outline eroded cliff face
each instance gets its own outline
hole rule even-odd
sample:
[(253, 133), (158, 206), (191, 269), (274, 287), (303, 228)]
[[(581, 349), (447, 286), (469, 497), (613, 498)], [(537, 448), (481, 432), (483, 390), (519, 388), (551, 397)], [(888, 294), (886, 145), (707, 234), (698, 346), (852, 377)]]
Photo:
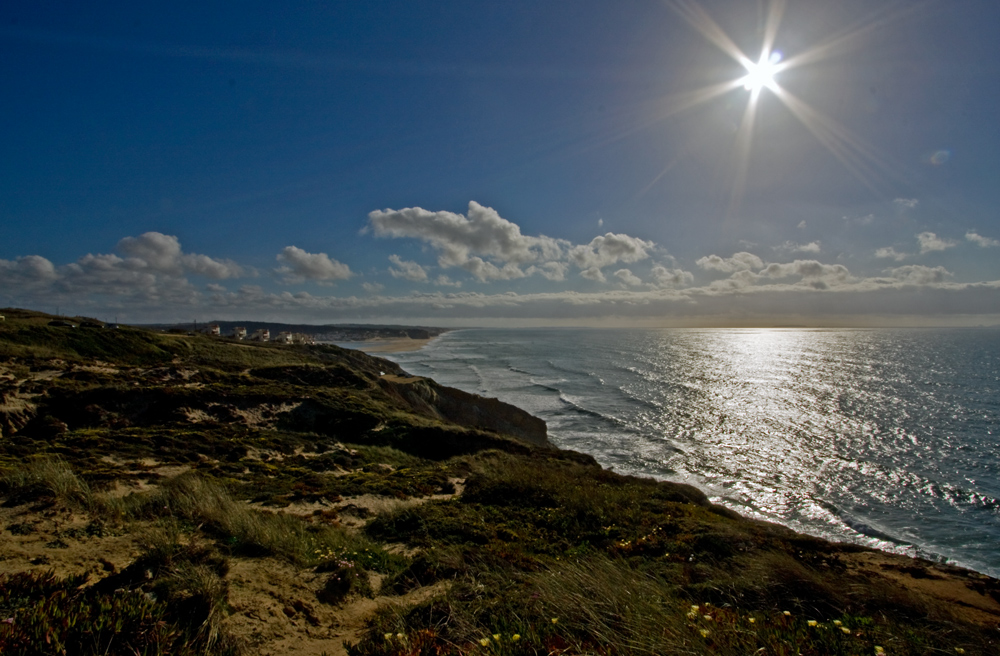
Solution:
[(457, 424), (513, 437), (538, 446), (551, 446), (547, 436), (547, 428), (545, 422), (521, 409), (493, 398), (484, 397), (441, 385), (426, 378), (386, 375), (381, 377), (380, 384), (383, 390), (405, 402), (414, 412), (430, 416)]

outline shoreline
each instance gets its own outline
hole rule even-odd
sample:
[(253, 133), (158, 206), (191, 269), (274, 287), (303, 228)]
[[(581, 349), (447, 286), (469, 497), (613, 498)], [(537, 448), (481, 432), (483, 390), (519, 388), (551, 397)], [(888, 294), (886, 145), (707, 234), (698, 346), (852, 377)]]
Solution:
[(360, 342), (334, 342), (335, 345), (372, 354), (385, 354), (418, 351), (437, 338), (417, 339), (405, 338), (377, 338)]

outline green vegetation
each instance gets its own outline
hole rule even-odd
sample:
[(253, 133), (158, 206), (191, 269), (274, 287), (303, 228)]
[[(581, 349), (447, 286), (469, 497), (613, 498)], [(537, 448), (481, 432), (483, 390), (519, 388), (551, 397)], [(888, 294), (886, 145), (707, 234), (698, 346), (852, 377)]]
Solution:
[[(3, 528), (15, 540), (46, 534), (43, 556), (24, 555), (25, 571), (0, 576), (0, 652), (14, 654), (253, 654), (263, 638), (230, 619), (255, 611), (235, 608), (233, 591), (258, 561), (275, 571), (288, 568), (299, 594), (308, 580), (309, 597), (281, 598), (282, 631), (319, 630), (321, 614), (376, 595), (384, 603), (348, 641), (351, 655), (470, 654), (517, 656), (532, 654), (856, 654), (997, 653), (998, 637), (987, 603), (1000, 597), (995, 580), (899, 558), (866, 566), (867, 550), (826, 542), (735, 516), (693, 488), (603, 471), (589, 456), (550, 448), (529, 416), (493, 400), (450, 393), (425, 381), (410, 382), (393, 364), (339, 348), (236, 343), (198, 335), (48, 326), (49, 316), (6, 309), (0, 332), (0, 497), (11, 518)], [(50, 568), (72, 540), (127, 540), (133, 552), (124, 566), (98, 559), (95, 568), (57, 576)], [(927, 585), (946, 579), (986, 600), (974, 612)], [(67, 529), (73, 515), (86, 518)], [(516, 436), (495, 431), (508, 425)]]

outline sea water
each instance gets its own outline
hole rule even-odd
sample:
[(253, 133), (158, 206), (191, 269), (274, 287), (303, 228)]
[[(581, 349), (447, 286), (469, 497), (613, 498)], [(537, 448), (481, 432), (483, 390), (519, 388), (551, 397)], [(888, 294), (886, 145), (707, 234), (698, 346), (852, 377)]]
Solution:
[(553, 444), (593, 455), (603, 465), (620, 472), (694, 484), (716, 501), (750, 517), (776, 522), (808, 534), (949, 562), (1000, 578), (1000, 331), (991, 329), (910, 330), (710, 329), (700, 330), (477, 329), (449, 332), (419, 351), (385, 355), (413, 374), (433, 378), (440, 383), (512, 403), (545, 420)]

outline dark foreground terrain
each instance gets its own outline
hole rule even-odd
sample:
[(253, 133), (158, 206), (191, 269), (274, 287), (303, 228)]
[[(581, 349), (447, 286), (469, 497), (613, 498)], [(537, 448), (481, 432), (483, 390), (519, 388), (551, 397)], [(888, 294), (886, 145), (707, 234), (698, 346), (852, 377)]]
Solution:
[(393, 363), (335, 347), (252, 344), (142, 330), (50, 326), (48, 315), (7, 308), (0, 333), (0, 651), (7, 654), (584, 654), (1000, 654), (1000, 582), (971, 572), (807, 537), (770, 524), (746, 520), (712, 504), (694, 488), (603, 471), (589, 456), (552, 448), (541, 421), (508, 405), (410, 377)]

